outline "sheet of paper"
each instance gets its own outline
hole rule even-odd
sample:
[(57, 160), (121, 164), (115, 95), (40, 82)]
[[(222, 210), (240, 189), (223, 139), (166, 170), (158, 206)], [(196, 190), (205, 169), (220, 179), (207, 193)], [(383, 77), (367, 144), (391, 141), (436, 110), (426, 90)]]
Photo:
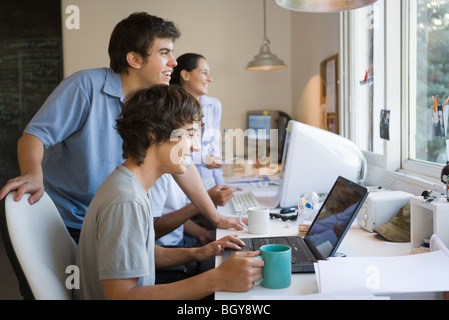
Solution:
[(326, 293), (344, 290), (354, 290), (366, 288), (376, 293), (425, 292), (440, 292), (449, 291), (449, 257), (443, 251), (435, 251), (426, 253), (396, 257), (332, 258), (327, 261), (319, 261), (315, 269), (317, 274), (318, 286), (321, 293)]
[(259, 175), (255, 174), (247, 174), (249, 175), (244, 175), (234, 176), (228, 179), (227, 182), (228, 183), (244, 183), (257, 182), (262, 181), (261, 177)]
[(359, 290), (343, 291), (337, 291), (329, 293), (322, 293), (303, 295), (292, 295), (288, 296), (280, 295), (274, 295), (252, 296), (252, 300), (389, 300), (389, 297), (381, 297), (373, 295), (371, 291), (364, 289)]

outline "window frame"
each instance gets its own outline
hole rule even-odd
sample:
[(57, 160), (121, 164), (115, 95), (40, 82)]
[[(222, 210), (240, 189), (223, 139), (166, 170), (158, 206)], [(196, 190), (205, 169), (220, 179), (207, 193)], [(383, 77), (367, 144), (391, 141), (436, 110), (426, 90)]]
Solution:
[(402, 43), (403, 51), (402, 58), (403, 72), (402, 72), (404, 99), (403, 118), (408, 120), (403, 122), (404, 127), (402, 132), (403, 140), (402, 144), (403, 146), (402, 150), (403, 158), (402, 164), (400, 172), (411, 172), (419, 175), (423, 177), (428, 177), (438, 179), (440, 175), (443, 165), (440, 164), (410, 159), (411, 142), (409, 138), (412, 133), (412, 125), (415, 121), (415, 113), (411, 112), (414, 99), (411, 99), (411, 94), (416, 91), (416, 71), (411, 68), (412, 62), (416, 60), (416, 47), (412, 38), (414, 34), (412, 31), (413, 27), (412, 23), (416, 23), (417, 19), (417, 0), (402, 0), (402, 30), (403, 38)]
[[(410, 149), (409, 138), (411, 131), (411, 123), (414, 119), (414, 115), (410, 113), (411, 107), (411, 95), (416, 87), (416, 73), (413, 79), (414, 70), (410, 69), (412, 59), (416, 58), (416, 48), (413, 44), (413, 39), (410, 39), (413, 21), (416, 21), (416, 6), (417, 0), (385, 1), (384, 6), (384, 21), (385, 83), (385, 107), (391, 111), (390, 124), (390, 141), (384, 141), (384, 155), (363, 151), (369, 167), (375, 167), (390, 172), (398, 172), (402, 176), (415, 176), (419, 179), (424, 179), (433, 183), (437, 183), (443, 165), (410, 159), (409, 154)], [(341, 134), (354, 142), (358, 130), (364, 130), (357, 127), (353, 116), (355, 105), (351, 84), (357, 81), (351, 73), (351, 63), (353, 63), (351, 56), (351, 16), (350, 12), (342, 12), (340, 18), (341, 42), (340, 47), (341, 55), (341, 86), (340, 105), (342, 106), (340, 124)]]
[[(342, 98), (341, 105), (344, 106), (342, 121), (345, 121), (339, 125), (344, 129), (341, 134), (355, 142), (359, 130), (355, 116), (356, 104), (355, 98), (360, 76), (353, 74), (351, 68), (354, 64), (352, 51), (357, 51), (352, 29), (354, 23), (353, 18), (354, 12), (349, 11), (341, 13), (341, 22), (342, 38), (341, 45), (342, 59), (341, 64), (343, 69), (341, 73), (343, 76), (341, 80), (342, 86)], [(390, 132), (390, 141), (383, 141), (383, 154), (362, 150), (369, 164), (384, 168), (394, 166), (387, 163), (387, 155), (389, 152), (391, 158), (390, 144), (397, 145), (395, 132)], [(383, 96), (383, 104), (382, 109), (387, 108), (396, 116), (389, 121), (393, 121), (398, 119), (400, 104), (396, 102), (394, 110), (388, 106), (387, 97), (387, 69), (386, 65), (387, 61), (386, 46), (388, 45), (386, 32), (384, 31), (383, 36), (383, 57), (381, 57), (384, 63), (381, 89)], [(380, 20), (381, 26), (386, 30), (387, 21), (386, 16), (387, 1), (385, 4), (382, 11), (377, 12), (382, 16)], [(391, 124), (389, 130), (394, 130), (398, 126)], [(372, 115), (375, 119), (378, 116)], [(374, 122), (373, 126), (378, 125)], [(376, 82), (376, 75), (374, 75), (375, 79)]]

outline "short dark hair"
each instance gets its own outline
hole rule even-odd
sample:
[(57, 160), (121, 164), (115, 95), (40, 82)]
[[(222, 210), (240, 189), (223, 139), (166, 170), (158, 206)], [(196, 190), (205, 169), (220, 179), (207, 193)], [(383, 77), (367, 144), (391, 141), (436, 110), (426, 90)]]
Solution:
[(148, 148), (155, 143), (160, 143), (169, 140), (172, 132), (188, 123), (196, 121), (202, 121), (202, 111), (199, 102), (189, 93), (181, 87), (177, 86), (169, 86), (165, 84), (160, 84), (133, 92), (127, 98), (120, 115), (116, 122), (116, 128), (123, 141), (123, 157), (126, 159), (132, 156), (138, 165), (142, 164)]
[(189, 72), (197, 68), (198, 66), (198, 60), (202, 59), (206, 59), (202, 55), (194, 53), (187, 53), (182, 55), (177, 58), (177, 65), (174, 69), (171, 76), (170, 84), (178, 85), (180, 86), (182, 85), (181, 78), (181, 70), (185, 70)]
[(145, 60), (148, 56), (148, 51), (151, 47), (155, 38), (168, 38), (174, 41), (180, 37), (180, 32), (173, 22), (154, 16), (144, 12), (136, 12), (119, 22), (115, 27), (111, 35), (108, 50), (110, 61), (110, 67), (117, 73), (127, 73), (129, 65), (126, 58), (128, 52), (134, 51), (142, 56)]

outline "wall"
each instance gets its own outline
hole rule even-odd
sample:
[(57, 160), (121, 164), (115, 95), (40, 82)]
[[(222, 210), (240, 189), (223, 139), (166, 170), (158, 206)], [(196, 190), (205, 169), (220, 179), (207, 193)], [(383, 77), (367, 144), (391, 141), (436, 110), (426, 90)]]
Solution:
[(293, 114), (294, 118), (302, 122), (321, 127), (324, 120), (323, 113), (320, 104), (320, 63), (329, 57), (339, 53), (340, 39), (340, 29), (339, 25), (340, 17), (340, 13), (325, 13), (321, 14), (292, 12), (292, 87)]
[(10, 179), (20, 174), (17, 159), (17, 142), (28, 122), (62, 79), (61, 20), (59, 3), (52, 0), (42, 0), (38, 3), (33, 0), (23, 0), (19, 2), (5, 1), (0, 2), (0, 156), (0, 187)]
[[(279, 7), (272, 1), (267, 1), (267, 33), (271, 43), (271, 50), (288, 65), (288, 69), (268, 71), (245, 71), (244, 67), (258, 52), (263, 40), (263, 2), (259, 0), (188, 0), (109, 0), (62, 0), (63, 20), (63, 36), (64, 72), (66, 76), (82, 69), (109, 65), (107, 49), (110, 34), (116, 23), (135, 11), (144, 11), (175, 22), (180, 28), (182, 35), (175, 45), (175, 57), (187, 52), (197, 52), (205, 55), (211, 67), (214, 81), (209, 90), (209, 94), (220, 99), (223, 105), (222, 128), (246, 128), (246, 110), (254, 110), (270, 108), (292, 113), (291, 80), (291, 46), (291, 15), (289, 11)], [(65, 28), (65, 8), (71, 4), (80, 7), (80, 30)]]
[(321, 61), (334, 54), (339, 52), (339, 13), (321, 14), (302, 13), (286, 10), (276, 5), (274, 1), (267, 0), (267, 35), (271, 42), (271, 50), (288, 65), (286, 69), (269, 71), (245, 71), (243, 67), (258, 53), (263, 37), (263, 2), (259, 0), (130, 0), (125, 2), (121, 0), (62, 0), (63, 17), (69, 16), (64, 12), (67, 5), (74, 4), (80, 7), (81, 24), (79, 30), (69, 30), (63, 26), (64, 71), (66, 76), (81, 69), (108, 65), (107, 47), (110, 33), (117, 22), (134, 11), (145, 11), (173, 21), (180, 27), (182, 34), (175, 46), (175, 56), (189, 51), (203, 53), (211, 65), (214, 82), (209, 89), (210, 95), (217, 97), (222, 101), (224, 109), (222, 123), (222, 128), (246, 128), (246, 110), (255, 110), (269, 108), (282, 110), (292, 115), (294, 119), (317, 126), (321, 124), (319, 66)]

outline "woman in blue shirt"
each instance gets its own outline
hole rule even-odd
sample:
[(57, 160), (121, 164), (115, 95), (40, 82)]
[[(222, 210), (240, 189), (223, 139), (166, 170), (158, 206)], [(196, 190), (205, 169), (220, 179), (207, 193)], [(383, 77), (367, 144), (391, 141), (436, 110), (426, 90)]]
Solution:
[(208, 96), (208, 88), (213, 80), (210, 73), (210, 68), (208, 62), (202, 55), (193, 53), (186, 53), (177, 58), (177, 65), (174, 69), (170, 83), (181, 86), (194, 96), (200, 103), (204, 116), (203, 121), (204, 125), (201, 136), (201, 152), (193, 157), (207, 190), (214, 185), (220, 185), (224, 183), (222, 169), (220, 141), (221, 141), (220, 126), (222, 111), (222, 107), (221, 103), (218, 99)]

